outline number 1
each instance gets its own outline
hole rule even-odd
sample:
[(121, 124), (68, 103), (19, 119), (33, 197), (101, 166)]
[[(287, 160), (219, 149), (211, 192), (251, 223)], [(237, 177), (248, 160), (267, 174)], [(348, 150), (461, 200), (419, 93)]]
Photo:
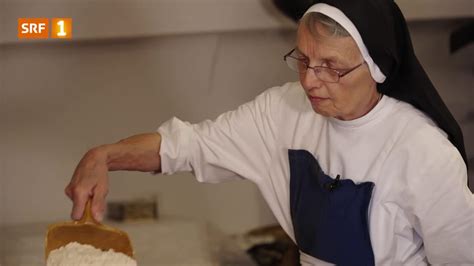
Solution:
[(59, 36), (63, 37), (67, 35), (66, 31), (65, 33), (64, 24), (64, 20), (61, 20), (57, 22), (57, 26), (58, 25), (60, 30), (57, 34), (57, 36)]

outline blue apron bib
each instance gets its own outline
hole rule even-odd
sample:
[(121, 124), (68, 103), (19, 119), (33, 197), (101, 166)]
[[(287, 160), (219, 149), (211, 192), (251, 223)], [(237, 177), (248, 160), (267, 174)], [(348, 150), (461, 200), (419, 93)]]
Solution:
[(374, 265), (374, 258), (369, 234), (368, 221), (368, 208), (374, 186), (373, 182), (367, 182), (356, 184), (350, 179), (334, 179), (325, 174), (312, 154), (305, 150), (289, 150), (290, 180), (290, 207), (295, 236), (298, 247), (304, 252), (321, 260), (339, 265), (354, 265), (369, 266)]

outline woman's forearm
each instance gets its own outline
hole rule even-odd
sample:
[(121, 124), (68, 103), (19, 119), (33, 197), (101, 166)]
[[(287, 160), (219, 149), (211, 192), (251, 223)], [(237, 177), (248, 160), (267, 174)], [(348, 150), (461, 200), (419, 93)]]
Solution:
[(103, 145), (97, 148), (100, 149), (104, 149), (106, 156), (106, 161), (109, 171), (122, 170), (142, 171), (147, 172), (156, 171), (160, 171), (160, 158), (159, 154), (161, 141), (161, 136), (157, 133), (146, 133), (144, 134), (135, 135), (122, 140), (114, 144)]

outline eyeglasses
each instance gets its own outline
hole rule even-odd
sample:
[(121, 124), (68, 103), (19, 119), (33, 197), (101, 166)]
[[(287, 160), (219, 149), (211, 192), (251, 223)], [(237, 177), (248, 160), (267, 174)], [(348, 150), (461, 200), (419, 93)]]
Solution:
[(330, 83), (337, 83), (343, 77), (359, 67), (365, 63), (365, 61), (354, 67), (349, 69), (344, 70), (338, 69), (334, 69), (327, 67), (321, 66), (317, 66), (313, 67), (309, 66), (305, 59), (299, 57), (296, 53), (296, 49), (293, 49), (283, 57), (287, 64), (289, 68), (299, 73), (305, 73), (308, 69), (312, 69), (317, 77), (322, 81)]

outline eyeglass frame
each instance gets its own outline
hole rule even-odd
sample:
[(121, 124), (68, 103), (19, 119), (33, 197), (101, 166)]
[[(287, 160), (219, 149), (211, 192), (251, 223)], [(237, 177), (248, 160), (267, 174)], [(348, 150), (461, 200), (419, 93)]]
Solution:
[[(285, 62), (287, 62), (286, 58), (289, 57), (298, 61), (304, 64), (306, 67), (305, 71), (301, 73), (306, 73), (307, 69), (312, 69), (314, 73), (316, 76), (318, 75), (316, 71), (318, 69), (324, 69), (332, 71), (337, 74), (338, 78), (338, 80), (333, 82), (331, 81), (325, 81), (323, 82), (334, 83), (338, 83), (342, 77), (343, 77), (350, 73), (367, 62), (364, 61), (356, 66), (349, 69), (334, 69), (329, 67), (321, 66), (316, 66), (312, 67), (308, 64), (304, 62), (303, 63), (301, 59), (291, 56), (291, 55), (296, 49), (297, 48), (293, 48), (293, 49), (286, 54), (285, 54), (283, 58)], [(301, 72), (296, 71), (299, 73)]]

